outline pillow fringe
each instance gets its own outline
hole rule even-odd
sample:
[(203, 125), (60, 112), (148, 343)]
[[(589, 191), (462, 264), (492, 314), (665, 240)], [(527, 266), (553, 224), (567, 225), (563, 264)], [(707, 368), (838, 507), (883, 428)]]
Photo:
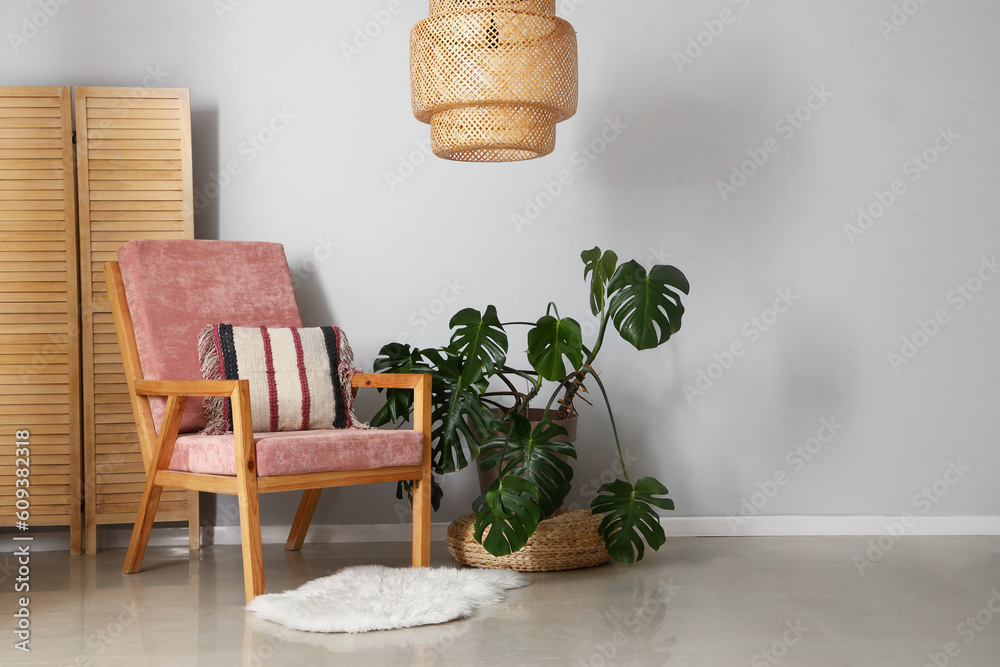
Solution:
[(367, 423), (360, 420), (354, 412), (354, 399), (351, 379), (355, 373), (363, 372), (359, 369), (354, 367), (354, 360), (353, 353), (346, 336), (342, 329), (337, 328), (339, 369), (338, 374), (341, 379), (346, 413), (348, 420), (348, 428), (365, 429), (373, 428)]
[[(204, 380), (223, 380), (220, 352), (217, 343), (217, 325), (208, 325), (200, 331), (198, 338), (198, 346), (199, 356)], [(206, 419), (206, 427), (200, 432), (205, 435), (218, 435), (227, 433), (229, 429), (226, 406), (226, 401), (224, 397), (204, 397), (204, 408)]]

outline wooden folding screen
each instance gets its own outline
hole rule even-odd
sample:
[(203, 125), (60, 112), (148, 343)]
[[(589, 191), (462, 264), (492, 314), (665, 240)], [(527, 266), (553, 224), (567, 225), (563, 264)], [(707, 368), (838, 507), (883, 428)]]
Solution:
[[(145, 478), (143, 455), (139, 445), (102, 272), (104, 263), (116, 259), (116, 249), (129, 240), (141, 238), (193, 238), (193, 198), (189, 92), (183, 89), (79, 87), (75, 89), (79, 191), (84, 417), (84, 475), (86, 482), (86, 552), (96, 552), (96, 526), (102, 524), (134, 522)], [(191, 548), (198, 548), (198, 492), (164, 491), (157, 515), (157, 521), (189, 521)]]
[[(28, 88), (0, 88), (0, 526), (17, 525), (17, 499), (28, 505), (28, 526), (69, 525), (72, 552), (81, 553), (80, 420), (80, 371), (76, 208), (70, 87), (32, 87)], [(29, 470), (27, 497), (15, 498), (18, 468)], [(29, 457), (16, 456), (17, 431), (28, 431)]]

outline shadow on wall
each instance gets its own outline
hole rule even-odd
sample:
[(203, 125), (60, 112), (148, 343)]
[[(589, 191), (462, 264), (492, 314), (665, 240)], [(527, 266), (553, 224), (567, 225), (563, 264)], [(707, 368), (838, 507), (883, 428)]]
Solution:
[(195, 239), (218, 239), (220, 226), (219, 215), (219, 196), (223, 187), (215, 176), (222, 170), (219, 163), (219, 113), (217, 108), (192, 108), (191, 117), (192, 135), (193, 171), (195, 222)]
[[(294, 286), (304, 326), (310, 327), (334, 325), (343, 327), (350, 341), (351, 323), (344, 323), (339, 321), (335, 313), (336, 305), (331, 301), (321, 276), (313, 269), (314, 261), (310, 258), (301, 261), (289, 255), (288, 260), (293, 279)], [(349, 298), (350, 291), (345, 290), (340, 293), (340, 298)], [(352, 340), (352, 347), (362, 342)]]

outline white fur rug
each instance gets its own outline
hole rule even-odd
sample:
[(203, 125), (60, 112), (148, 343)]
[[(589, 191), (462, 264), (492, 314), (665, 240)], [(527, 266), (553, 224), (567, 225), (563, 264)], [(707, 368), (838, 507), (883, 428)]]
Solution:
[(529, 579), (513, 571), (445, 568), (389, 568), (382, 566), (357, 566), (344, 569), (335, 574), (312, 581), (296, 589), (276, 594), (266, 594), (257, 597), (246, 606), (260, 617), (292, 629), (310, 632), (329, 632), (352, 633), (404, 628), (445, 622), (470, 615), (475, 609), (500, 602), (506, 596), (504, 591), (529, 585)]

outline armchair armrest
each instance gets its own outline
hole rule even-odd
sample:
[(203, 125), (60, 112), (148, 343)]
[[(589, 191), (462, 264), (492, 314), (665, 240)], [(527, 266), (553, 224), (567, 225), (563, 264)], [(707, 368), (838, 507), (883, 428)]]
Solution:
[[(152, 477), (156, 472), (165, 470), (169, 464), (188, 397), (228, 397), (232, 402), (233, 432), (238, 478), (242, 484), (247, 473), (255, 479), (255, 455), (249, 394), (249, 380), (216, 380), (164, 381), (133, 379), (132, 384), (135, 396), (167, 396), (167, 403), (164, 416), (152, 446), (152, 455), (146, 463), (147, 473)], [(145, 411), (145, 418), (152, 427), (147, 401), (147, 405), (137, 408)]]
[(199, 380), (189, 381), (151, 380), (137, 379), (132, 382), (136, 394), (142, 396), (173, 396), (196, 397), (231, 397), (241, 381), (248, 384), (247, 380)]
[(416, 389), (425, 381), (424, 378), (430, 378), (429, 374), (405, 374), (383, 373), (357, 373), (352, 376), (352, 387), (385, 388)]
[(427, 473), (427, 483), (429, 483), (431, 452), (431, 443), (432, 413), (431, 409), (432, 393), (432, 374), (357, 373), (352, 376), (352, 387), (388, 388), (395, 389), (412, 389), (414, 393), (413, 408), (413, 429), (422, 432), (424, 436), (424, 453), (423, 458)]

